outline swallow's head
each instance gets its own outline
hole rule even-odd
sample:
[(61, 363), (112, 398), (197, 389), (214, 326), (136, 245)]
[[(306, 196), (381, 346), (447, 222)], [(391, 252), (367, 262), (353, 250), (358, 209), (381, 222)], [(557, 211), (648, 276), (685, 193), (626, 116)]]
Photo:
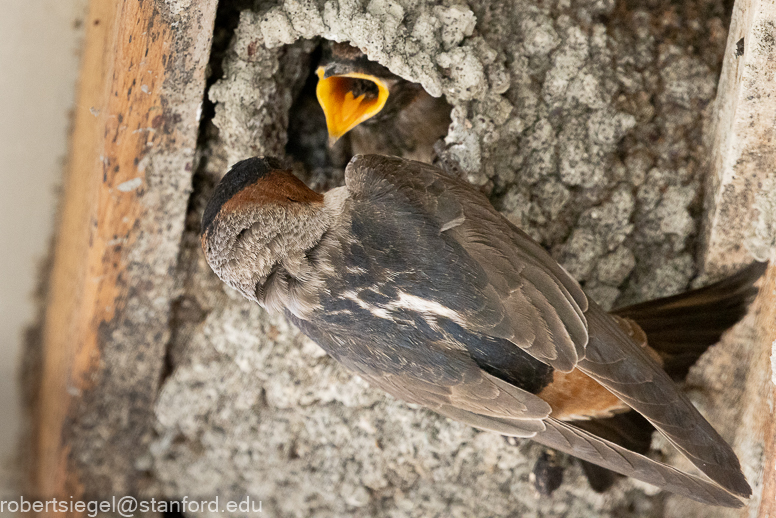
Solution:
[(296, 264), (306, 251), (317, 243), (327, 226), (322, 195), (311, 190), (276, 159), (257, 157), (239, 162), (222, 178), (204, 212), (201, 229), (201, 244), (209, 265), (224, 282), (250, 299), (261, 303), (261, 287), (276, 268), (287, 263)]
[(320, 65), (317, 70), (318, 80), (316, 91), (317, 97), (326, 117), (330, 145), (355, 127), (378, 114), (383, 110), (393, 88), (405, 82), (380, 65), (369, 61), (361, 51), (346, 44), (335, 43), (328, 47)]

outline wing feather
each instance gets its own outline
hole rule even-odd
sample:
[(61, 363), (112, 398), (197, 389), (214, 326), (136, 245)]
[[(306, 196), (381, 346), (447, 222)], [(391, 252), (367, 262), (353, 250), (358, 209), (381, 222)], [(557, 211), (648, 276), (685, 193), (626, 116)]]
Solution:
[(696, 466), (713, 480), (736, 494), (747, 497), (752, 493), (742, 473), (735, 453), (718, 433), (700, 414), (685, 395), (679, 391), (662, 368), (648, 355), (644, 348), (628, 338), (623, 328), (593, 303), (588, 314), (591, 327), (591, 338), (586, 358), (579, 362), (579, 369), (598, 382), (647, 419)]
[(731, 507), (743, 507), (743, 501), (724, 489), (700, 478), (687, 474), (667, 465), (652, 460), (564, 422), (550, 418), (544, 421), (546, 430), (535, 435), (532, 439), (542, 444), (620, 473), (649, 483), (658, 487), (703, 503)]
[(472, 361), (463, 381), (446, 386), (422, 381), (415, 378), (395, 374), (359, 373), (366, 381), (405, 401), (423, 405), (436, 410), (445, 409), (449, 412), (454, 408), (484, 417), (511, 421), (541, 421), (551, 413), (551, 407), (540, 398), (507, 383), (484, 372)]
[(578, 284), (533, 240), (502, 217), (481, 194), (432, 166), (391, 157), (369, 155), (354, 157), (346, 171), (346, 184), (354, 199), (376, 200), (389, 195), (399, 195), (410, 205), (420, 208), (434, 219), (440, 230), (470, 256), (486, 276), (488, 285), (482, 292), (488, 303), (480, 312), (467, 315), (467, 328), (498, 338), (510, 340), (536, 358), (563, 372), (570, 372), (584, 353), (587, 342), (587, 325), (584, 314), (588, 306), (586, 296)]

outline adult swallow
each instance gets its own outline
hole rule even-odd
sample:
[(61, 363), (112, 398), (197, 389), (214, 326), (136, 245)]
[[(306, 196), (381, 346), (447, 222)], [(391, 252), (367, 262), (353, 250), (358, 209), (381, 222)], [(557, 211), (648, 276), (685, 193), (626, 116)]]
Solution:
[[(209, 265), (224, 282), (269, 311), (283, 313), (332, 357), (373, 385), (407, 402), (424, 405), (444, 416), (506, 436), (525, 437), (606, 468), (708, 504), (740, 508), (751, 491), (733, 451), (659, 366), (659, 354), (644, 345), (645, 334), (633, 319), (606, 313), (584, 294), (578, 283), (539, 245), (499, 214), (479, 191), (431, 166), (394, 157), (355, 156), (345, 170), (345, 185), (320, 194), (309, 189), (275, 158), (253, 158), (237, 163), (219, 183), (203, 214), (201, 243)], [(568, 421), (612, 416), (632, 409), (640, 413), (712, 481), (664, 465), (573, 425)]]
[(316, 72), (318, 79), (316, 94), (326, 119), (330, 146), (349, 132), (353, 154), (365, 154), (372, 153), (394, 155), (430, 163), (435, 157), (433, 146), (436, 141), (446, 135), (451, 121), (450, 116), (451, 107), (442, 99), (432, 97), (418, 84), (404, 80), (377, 63), (371, 61), (358, 49), (343, 43), (330, 43), (325, 46), (322, 58)]

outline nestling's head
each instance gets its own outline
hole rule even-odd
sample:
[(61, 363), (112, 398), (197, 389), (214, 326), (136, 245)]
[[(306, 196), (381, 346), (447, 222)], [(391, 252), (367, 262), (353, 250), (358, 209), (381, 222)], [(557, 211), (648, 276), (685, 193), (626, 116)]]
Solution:
[(409, 83), (390, 72), (387, 68), (369, 60), (359, 49), (350, 46), (346, 43), (331, 43), (325, 46), (324, 54), (316, 72), (319, 79), (316, 90), (318, 100), (324, 112), (331, 144), (360, 124), (376, 116), (388, 105), (390, 114), (396, 115), (397, 98), (406, 97), (398, 94), (404, 85)]
[(323, 208), (323, 196), (311, 190), (276, 159), (269, 157), (254, 157), (235, 164), (219, 183), (204, 212), (201, 229), (201, 244), (209, 265), (224, 282), (250, 299), (262, 303), (262, 286), (277, 267), (287, 265), (292, 270), (307, 250), (317, 243), (327, 226)]

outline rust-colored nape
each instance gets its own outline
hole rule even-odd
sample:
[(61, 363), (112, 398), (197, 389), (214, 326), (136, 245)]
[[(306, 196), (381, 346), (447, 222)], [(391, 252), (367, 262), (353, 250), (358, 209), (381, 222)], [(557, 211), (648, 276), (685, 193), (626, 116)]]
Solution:
[(288, 170), (274, 170), (242, 189), (223, 205), (222, 210), (235, 211), (246, 205), (254, 205), (271, 204), (286, 205), (294, 203), (323, 203), (324, 197), (309, 188)]

